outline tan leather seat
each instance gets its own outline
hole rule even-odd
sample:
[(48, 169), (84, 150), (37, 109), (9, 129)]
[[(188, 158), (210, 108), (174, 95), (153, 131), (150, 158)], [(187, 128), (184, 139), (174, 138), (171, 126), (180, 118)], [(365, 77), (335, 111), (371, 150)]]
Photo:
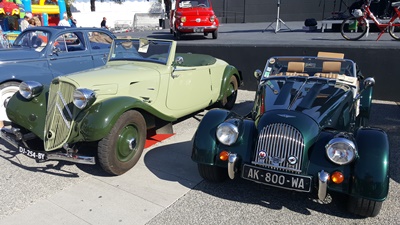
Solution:
[(303, 62), (288, 62), (288, 67), (286, 72), (282, 72), (276, 75), (281, 76), (310, 76), (306, 73), (304, 73), (304, 67), (305, 63)]
[(340, 53), (326, 52), (318, 52), (317, 57), (333, 58), (337, 58), (342, 59), (344, 58), (344, 53)]
[(317, 73), (313, 76), (318, 77), (319, 77), (331, 79), (336, 79), (340, 73), (341, 67), (341, 62), (329, 61), (324, 61), (322, 67), (322, 71), (321, 73)]

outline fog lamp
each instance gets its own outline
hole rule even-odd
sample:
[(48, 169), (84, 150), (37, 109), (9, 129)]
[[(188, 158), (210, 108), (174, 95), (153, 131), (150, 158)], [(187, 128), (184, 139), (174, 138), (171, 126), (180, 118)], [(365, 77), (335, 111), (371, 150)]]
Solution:
[(341, 172), (337, 171), (333, 173), (332, 172), (331, 178), (332, 182), (333, 182), (337, 184), (339, 184), (343, 182), (344, 180), (344, 176)]
[(229, 158), (229, 152), (225, 151), (221, 151), (223, 152), (220, 152), (219, 156), (220, 160), (225, 161), (227, 161)]

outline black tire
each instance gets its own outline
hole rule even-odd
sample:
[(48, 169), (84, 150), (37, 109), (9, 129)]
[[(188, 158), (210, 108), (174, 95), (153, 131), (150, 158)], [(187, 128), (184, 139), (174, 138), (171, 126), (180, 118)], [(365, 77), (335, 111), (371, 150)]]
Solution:
[(7, 116), (6, 113), (6, 106), (10, 98), (19, 90), (19, 87), (20, 83), (18, 82), (12, 81), (10, 82), (6, 82), (0, 85), (0, 121), (5, 121), (9, 122), (10, 121)]
[(107, 136), (102, 139), (98, 144), (98, 156), (101, 167), (107, 172), (113, 175), (120, 175), (131, 169), (138, 161), (143, 151), (146, 139), (146, 123), (144, 117), (138, 111), (132, 110), (122, 114), (113, 127)]
[(217, 107), (222, 108), (229, 110), (231, 110), (235, 104), (237, 98), (238, 88), (238, 82), (235, 76), (230, 77), (229, 88), (228, 90), (224, 90), (225, 92), (225, 94), (223, 98), (218, 102)]
[(171, 27), (170, 29), (170, 34), (173, 34), (174, 33)]
[(389, 33), (393, 39), (394, 38), (396, 40), (400, 40), (400, 26), (397, 26), (398, 25), (400, 24), (398, 23), (396, 23), (396, 26), (392, 26), (389, 26), (388, 29)]
[[(353, 16), (351, 16), (345, 19), (344, 19), (342, 23), (340, 28), (341, 34), (346, 40), (358, 40), (366, 34), (367, 30), (367, 26), (368, 22), (365, 18), (357, 18)], [(354, 27), (353, 24), (356, 23)]]
[(206, 180), (212, 182), (220, 182), (225, 181), (228, 177), (228, 172), (226, 168), (222, 168), (222, 167), (208, 165), (202, 164), (198, 164), (198, 170), (201, 177)]
[(182, 33), (178, 30), (176, 30), (175, 33), (175, 37), (177, 40), (181, 40), (182, 36)]
[(216, 30), (212, 32), (212, 37), (213, 39), (217, 39), (218, 37), (218, 30)]
[(354, 214), (359, 215), (365, 217), (374, 217), (378, 215), (381, 209), (383, 202), (374, 201), (361, 198), (350, 197), (348, 201), (348, 211)]

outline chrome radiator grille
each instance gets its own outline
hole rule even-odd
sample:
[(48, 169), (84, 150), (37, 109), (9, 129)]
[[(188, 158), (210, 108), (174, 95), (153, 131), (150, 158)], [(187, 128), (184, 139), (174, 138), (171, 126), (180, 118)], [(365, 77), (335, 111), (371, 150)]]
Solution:
[(295, 127), (282, 123), (275, 123), (267, 126), (262, 129), (259, 135), (256, 151), (255, 159), (252, 163), (259, 166), (263, 166), (270, 169), (298, 174), (301, 173), (301, 167), (304, 148), (304, 140), (302, 135)]
[(59, 82), (57, 83), (52, 83), (50, 87), (48, 99), (48, 105), (46, 118), (45, 131), (45, 150), (51, 150), (61, 148), (69, 136), (74, 116), (73, 113), (74, 107), (73, 102), (73, 93), (76, 88), (72, 85), (68, 83)]

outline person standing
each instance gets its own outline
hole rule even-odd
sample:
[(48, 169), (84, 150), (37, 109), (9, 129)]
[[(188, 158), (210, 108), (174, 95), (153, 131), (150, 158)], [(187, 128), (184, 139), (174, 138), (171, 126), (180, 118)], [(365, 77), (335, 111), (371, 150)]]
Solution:
[(103, 28), (108, 29), (108, 26), (106, 24), (106, 17), (103, 17), (103, 20), (101, 22), (101, 28)]
[(29, 27), (29, 17), (25, 15), (23, 20), (21, 22), (20, 27), (21, 31), (22, 31)]
[(71, 27), (70, 23), (69, 23), (67, 15), (64, 15), (62, 20), (59, 21), (58, 26), (62, 26)]
[(76, 23), (77, 24), (76, 18), (75, 20), (71, 14), (70, 18), (69, 22), (70, 22), (71, 27), (77, 27)]

